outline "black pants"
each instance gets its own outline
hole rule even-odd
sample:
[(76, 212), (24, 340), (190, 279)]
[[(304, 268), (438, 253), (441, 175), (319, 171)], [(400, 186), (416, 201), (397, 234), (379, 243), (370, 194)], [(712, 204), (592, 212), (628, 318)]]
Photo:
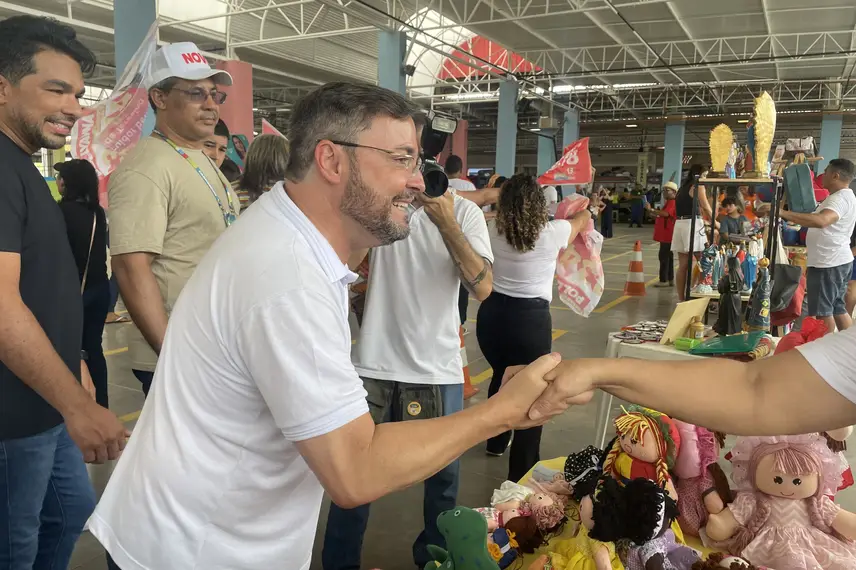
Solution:
[[(479, 306), (477, 325), (477, 336), (482, 352), (494, 371), (489, 390), (489, 398), (500, 390), (503, 375), (507, 367), (527, 364), (552, 351), (552, 323), (548, 300), (537, 298), (514, 298), (495, 292)], [(514, 432), (510, 452), (508, 480), (519, 481), (540, 459), (540, 444), (542, 428), (538, 427)], [(494, 453), (503, 453), (513, 433), (507, 432), (487, 441), (487, 450)]]
[(108, 409), (108, 375), (107, 366), (102, 347), (102, 337), (110, 301), (110, 288), (108, 280), (101, 283), (87, 283), (87, 287), (82, 296), (84, 315), (81, 347), (87, 352), (87, 365), (95, 387), (97, 403)]
[(459, 294), (459, 300), (458, 304), (461, 324), (463, 326), (467, 319), (467, 315), (469, 296), (469, 291), (461, 284)]
[(661, 283), (672, 282), (674, 281), (674, 255), (671, 250), (672, 244), (670, 243), (660, 243), (659, 256), (659, 280)]

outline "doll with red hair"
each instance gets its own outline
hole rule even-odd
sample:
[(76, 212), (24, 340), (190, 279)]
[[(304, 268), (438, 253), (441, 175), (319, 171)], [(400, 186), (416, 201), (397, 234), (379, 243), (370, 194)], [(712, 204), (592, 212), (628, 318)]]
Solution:
[(733, 480), (738, 489), (734, 502), (719, 513), (710, 515), (706, 528), (708, 537), (757, 566), (766, 566), (780, 570), (840, 570), (856, 568), (856, 547), (850, 541), (856, 537), (856, 516), (834, 504), (828, 495), (839, 487), (841, 471), (837, 458), (819, 434), (793, 436), (739, 438), (732, 451)]

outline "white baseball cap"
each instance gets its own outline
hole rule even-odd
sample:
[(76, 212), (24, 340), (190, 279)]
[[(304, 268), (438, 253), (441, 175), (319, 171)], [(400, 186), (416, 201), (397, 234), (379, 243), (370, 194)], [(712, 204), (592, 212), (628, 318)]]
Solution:
[(233, 82), (232, 77), (228, 72), (212, 68), (197, 46), (191, 42), (181, 42), (164, 45), (158, 49), (153, 57), (149, 73), (148, 86), (149, 88), (169, 78), (174, 77), (191, 81), (195, 81), (210, 78), (218, 85), (231, 86)]

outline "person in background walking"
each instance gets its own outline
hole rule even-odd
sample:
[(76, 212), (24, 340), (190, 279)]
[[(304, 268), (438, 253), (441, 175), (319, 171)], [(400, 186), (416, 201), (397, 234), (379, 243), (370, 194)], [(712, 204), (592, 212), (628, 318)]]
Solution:
[(672, 242), (676, 216), (675, 196), (678, 189), (676, 182), (668, 181), (663, 188), (663, 196), (665, 201), (662, 209), (654, 209), (648, 204), (648, 211), (656, 217), (654, 235), (654, 240), (660, 244), (659, 253), (659, 282), (656, 287), (674, 287), (674, 256), (672, 252)]
[(102, 346), (102, 335), (111, 300), (111, 294), (106, 265), (107, 243), (107, 223), (105, 213), (99, 203), (99, 182), (97, 172), (91, 163), (86, 160), (73, 159), (56, 165), (58, 190), (62, 196), (59, 205), (64, 217), (68, 237), (80, 277), (83, 300), (83, 325), (82, 348), (96, 391), (96, 402), (108, 409), (108, 372)]
[(605, 240), (613, 237), (613, 199), (608, 189), (604, 188), (600, 188), (599, 192), (599, 196), (601, 203), (600, 209), (601, 219), (601, 233)]
[[(597, 213), (597, 203), (568, 220), (548, 220), (548, 205), (544, 194), (534, 177), (519, 174), (512, 177), (503, 185), (499, 196), (496, 225), (488, 230), (494, 257), (494, 280), (492, 293), (479, 307), (476, 332), (480, 347), (493, 371), (488, 397), (493, 397), (500, 389), (506, 369), (510, 366), (527, 364), (552, 351), (552, 324), (550, 310), (558, 253), (573, 241), (579, 232)], [(508, 479), (514, 481), (521, 479), (540, 459), (539, 451), (542, 427), (500, 434), (488, 440), (486, 449), (487, 455), (500, 456), (511, 446)]]
[(245, 194), (249, 204), (253, 203), (278, 182), (284, 180), (289, 158), (289, 148), (287, 139), (275, 134), (264, 134), (255, 138), (251, 144), (246, 156), (244, 173), (235, 187), (242, 200)]

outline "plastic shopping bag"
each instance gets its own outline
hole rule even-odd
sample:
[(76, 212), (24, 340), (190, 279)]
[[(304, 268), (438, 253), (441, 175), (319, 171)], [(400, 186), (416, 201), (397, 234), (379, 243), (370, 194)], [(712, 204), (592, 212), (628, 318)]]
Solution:
[[(588, 317), (600, 301), (604, 288), (604, 273), (600, 256), (603, 242), (603, 236), (594, 229), (593, 220), (589, 220), (586, 226), (568, 247), (560, 251), (556, 269), (559, 297), (571, 310), (584, 317)], [(566, 197), (559, 205), (555, 214), (555, 219), (568, 219), (588, 207), (589, 199), (577, 194)]]

